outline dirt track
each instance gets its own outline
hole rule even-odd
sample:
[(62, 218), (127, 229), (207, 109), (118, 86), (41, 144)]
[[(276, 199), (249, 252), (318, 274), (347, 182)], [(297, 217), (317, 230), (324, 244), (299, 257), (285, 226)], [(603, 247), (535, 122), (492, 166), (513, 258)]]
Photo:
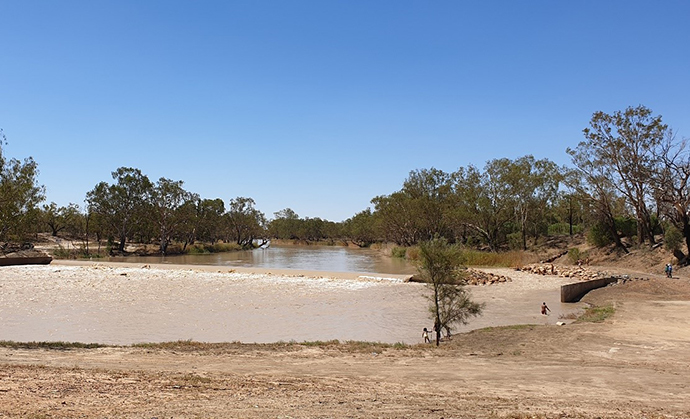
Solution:
[(596, 290), (586, 297), (593, 303), (615, 302), (616, 314), (604, 323), (588, 323), (563, 326), (536, 326), (482, 330), (456, 336), (455, 341), (438, 348), (417, 345), (403, 349), (339, 345), (324, 346), (276, 345), (188, 345), (177, 348), (151, 349), (132, 347), (66, 350), (0, 348), (0, 417), (116, 417), (139, 418), (253, 417), (454, 418), (669, 418), (690, 418), (690, 285), (687, 280), (665, 280), (659, 279)]

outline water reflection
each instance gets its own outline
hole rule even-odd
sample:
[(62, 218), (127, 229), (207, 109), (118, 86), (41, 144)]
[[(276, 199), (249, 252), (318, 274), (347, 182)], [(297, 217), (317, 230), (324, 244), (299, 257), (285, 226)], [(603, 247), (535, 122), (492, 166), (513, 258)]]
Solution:
[(386, 256), (376, 250), (350, 248), (334, 246), (272, 246), (266, 249), (198, 255), (156, 256), (139, 257), (129, 256), (125, 258), (120, 257), (110, 258), (111, 261), (123, 261), (141, 263), (157, 263), (211, 265), (266, 268), (271, 269), (289, 269), (340, 272), (352, 272), (402, 274), (411, 274), (415, 272), (414, 268), (403, 259)]

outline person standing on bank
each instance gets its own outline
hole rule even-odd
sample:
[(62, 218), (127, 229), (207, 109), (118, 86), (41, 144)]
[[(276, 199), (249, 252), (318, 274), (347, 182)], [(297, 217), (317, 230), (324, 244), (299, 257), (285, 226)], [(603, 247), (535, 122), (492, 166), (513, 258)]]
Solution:
[(541, 314), (543, 315), (547, 315), (547, 311), (549, 312), (551, 311), (548, 307), (544, 301), (541, 306)]

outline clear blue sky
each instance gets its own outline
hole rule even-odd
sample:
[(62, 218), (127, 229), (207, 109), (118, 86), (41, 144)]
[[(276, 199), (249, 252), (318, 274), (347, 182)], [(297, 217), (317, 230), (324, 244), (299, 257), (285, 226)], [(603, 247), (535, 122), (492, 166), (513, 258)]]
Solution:
[(154, 181), (161, 177), (185, 181), (185, 188), (206, 198), (252, 197), (267, 217), (288, 206), (301, 216), (341, 221), (370, 206), (372, 197), (398, 191), (411, 170), (435, 167), (450, 172), (470, 163), (482, 168), (489, 159), (529, 155), (569, 164), (565, 149), (577, 145), (594, 111), (612, 112), (641, 104), (658, 114), (683, 137), (690, 136), (690, 1), (350, 1), (169, 1), (66, 1), (0, 0), (0, 125), (7, 137), (6, 154), (20, 159), (31, 155), (38, 163), (48, 202), (82, 204), (86, 193), (101, 181), (112, 182), (111, 172), (120, 166), (137, 167)]

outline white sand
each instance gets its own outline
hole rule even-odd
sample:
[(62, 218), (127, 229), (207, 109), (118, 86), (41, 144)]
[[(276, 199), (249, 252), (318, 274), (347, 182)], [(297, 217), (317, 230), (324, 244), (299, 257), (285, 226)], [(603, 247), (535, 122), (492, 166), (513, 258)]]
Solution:
[[(428, 317), (426, 295), (429, 291), (421, 284), (403, 282), (405, 276), (391, 275), (274, 270), (232, 269), (215, 266), (181, 266), (159, 265), (144, 268), (140, 265), (57, 261), (47, 266), (0, 267), (0, 340), (31, 341), (70, 341), (124, 344), (192, 339), (197, 341), (214, 342), (230, 341), (257, 342), (328, 340), (332, 339), (416, 343), (421, 341), (421, 329), (432, 324)], [(486, 303), (484, 314), (459, 330), (518, 323), (555, 324), (562, 313), (579, 311), (580, 304), (560, 304), (560, 286), (570, 281), (562, 278), (538, 276), (506, 269), (486, 269), (493, 272), (511, 277), (513, 282), (488, 286), (467, 287), (475, 299)], [(550, 316), (541, 316), (538, 309), (543, 300), (553, 310)]]

